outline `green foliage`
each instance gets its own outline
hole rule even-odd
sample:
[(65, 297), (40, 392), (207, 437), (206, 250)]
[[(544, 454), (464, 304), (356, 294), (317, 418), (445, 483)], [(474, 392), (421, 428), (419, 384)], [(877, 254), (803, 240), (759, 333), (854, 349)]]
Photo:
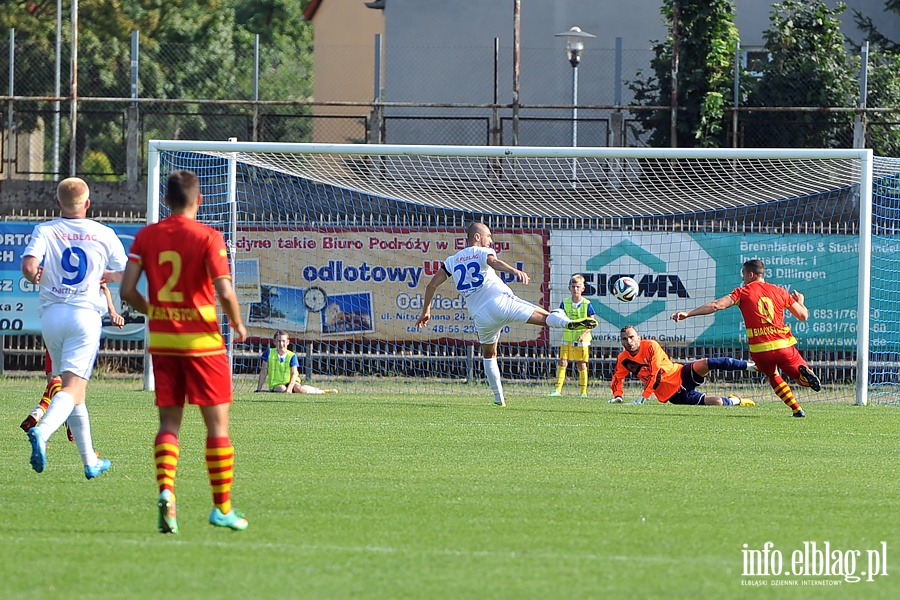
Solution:
[[(247, 532), (224, 531), (207, 525), (211, 496), (203, 455), (205, 428), (195, 406), (185, 408), (176, 483), (180, 532), (172, 537), (156, 533), (156, 483), (151, 448), (158, 424), (152, 393), (142, 391), (139, 379), (91, 380), (87, 395), (95, 448), (112, 461), (112, 470), (94, 481), (84, 481), (79, 453), (60, 430), (51, 438), (46, 471), (36, 475), (28, 464), (29, 444), (16, 426), (35, 403), (45, 383), (34, 379), (0, 379), (0, 420), (8, 428), (0, 438), (0, 495), (6, 526), (0, 530), (0, 572), (4, 598), (118, 598), (159, 600), (165, 598), (735, 598), (898, 598), (900, 580), (894, 570), (872, 582), (847, 583), (840, 576), (762, 577), (768, 587), (741, 594), (744, 544), (758, 550), (769, 540), (784, 554), (783, 570), (791, 570), (791, 552), (810, 540), (843, 552), (863, 550), (855, 570), (867, 570), (865, 549), (878, 549), (885, 539), (892, 554), (898, 538), (896, 460), (900, 447), (900, 412), (895, 405), (860, 407), (823, 402), (803, 402), (809, 417), (795, 420), (769, 390), (755, 408), (607, 405), (604, 398), (544, 398), (545, 388), (510, 385), (507, 409), (496, 409), (486, 386), (474, 386), (466, 395), (373, 392), (372, 382), (334, 396), (238, 394), (231, 410), (231, 435), (236, 452), (232, 501), (251, 521)], [(776, 583), (807, 580), (841, 583), (837, 594), (822, 594), (824, 587), (770, 590)], [(30, 576), (39, 563), (53, 566)]]
[[(900, 107), (900, 55), (870, 52), (869, 57), (867, 105), (874, 107)], [(900, 124), (897, 123), (898, 116), (895, 112), (881, 117), (869, 117), (867, 127), (867, 147), (871, 147), (876, 155), (894, 157), (900, 157)]]
[[(900, 40), (893, 40), (882, 33), (871, 16), (865, 15), (858, 10), (854, 10), (854, 20), (858, 28), (866, 33), (865, 39), (869, 41), (874, 47), (888, 53), (895, 54), (900, 54)], [(900, 0), (885, 0), (884, 4), (885, 12), (893, 12), (900, 15)]]
[[(736, 3), (732, 0), (681, 0), (678, 32), (679, 62), (677, 81), (679, 111), (677, 119), (677, 147), (719, 147), (726, 143), (723, 125), (725, 103), (731, 101), (733, 96), (731, 77), (734, 67), (734, 55), (739, 36), (734, 21)], [(655, 57), (651, 62), (652, 74), (647, 76), (639, 72), (638, 79), (628, 83), (638, 105), (671, 105), (671, 69), (674, 35), (672, 28), (675, 0), (664, 0), (662, 14), (669, 31), (666, 42), (654, 42)], [(644, 130), (650, 133), (649, 145), (654, 146), (671, 146), (670, 110), (637, 111), (637, 119)]]
[(109, 158), (104, 152), (95, 150), (86, 152), (82, 161), (81, 172), (91, 176), (91, 181), (114, 181), (118, 179), (115, 175), (112, 175), (113, 171), (112, 165)]
[[(853, 107), (856, 101), (857, 77), (840, 30), (839, 15), (847, 8), (841, 2), (832, 10), (821, 0), (786, 0), (779, 4), (774, 4), (769, 27), (764, 33), (765, 46), (772, 59), (762, 67), (762, 76), (749, 94), (746, 104), (750, 106), (781, 107)], [(793, 112), (779, 114), (777, 118), (759, 113), (752, 113), (746, 121), (748, 127), (765, 123), (765, 134), (754, 145), (777, 147), (847, 147), (849, 139), (847, 134), (852, 123), (852, 114), (827, 112)]]
[[(145, 98), (223, 100), (253, 98), (254, 71), (253, 34), (260, 34), (260, 87), (262, 100), (304, 99), (312, 96), (312, 25), (302, 20), (305, 0), (79, 0), (78, 91), (80, 97), (129, 97), (131, 92), (131, 33), (138, 30), (140, 38), (139, 96)], [(51, 1), (18, 0), (0, 3), (0, 30), (16, 27), (16, 94), (24, 96), (52, 96), (55, 47), (56, 5)], [(123, 105), (103, 107), (93, 103), (80, 103), (76, 145), (80, 153), (87, 148), (99, 149), (112, 159), (113, 172), (124, 173), (124, 150), (121, 139), (124, 124)], [(195, 107), (184, 114), (157, 119), (161, 129), (146, 128), (145, 137), (190, 136), (196, 134), (199, 138), (224, 139), (215, 123), (206, 122), (227, 111), (232, 122), (238, 110), (233, 107), (204, 110)], [(63, 2), (62, 63), (63, 96), (68, 95), (71, 3)], [(264, 134), (270, 139), (302, 139), (309, 134), (309, 124), (284, 125), (291, 120), (275, 120)], [(17, 116), (21, 130), (30, 131), (37, 127), (40, 112), (22, 110)], [(228, 134), (248, 140), (248, 127), (227, 126)], [(63, 139), (62, 164), (68, 164), (69, 144)], [(1, 56), (0, 68), (6, 69), (7, 56)], [(49, 104), (37, 105), (38, 110), (50, 111)]]

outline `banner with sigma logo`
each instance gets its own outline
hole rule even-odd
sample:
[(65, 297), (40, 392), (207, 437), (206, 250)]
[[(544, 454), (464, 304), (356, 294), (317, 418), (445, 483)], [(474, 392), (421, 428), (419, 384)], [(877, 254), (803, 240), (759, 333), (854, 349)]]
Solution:
[[(416, 328), (428, 282), (439, 271), (444, 260), (467, 245), (463, 228), (359, 228), (240, 230), (235, 241), (235, 285), (241, 302), (246, 308), (246, 322), (251, 336), (269, 338), (277, 329), (299, 339), (358, 339), (398, 341), (478, 340), (464, 301), (450, 279), (439, 287), (432, 304), (431, 319), (425, 331)], [(546, 307), (549, 279), (548, 252), (545, 231), (507, 230), (493, 230), (494, 247), (500, 259), (530, 274), (530, 285), (513, 282), (510, 275), (500, 274), (520, 297)], [(546, 330), (532, 325), (511, 325), (501, 339), (514, 343), (547, 343)]]
[[(740, 347), (747, 339), (742, 317), (737, 307), (676, 323), (669, 318), (674, 312), (691, 309), (726, 295), (741, 284), (741, 266), (747, 260), (760, 258), (767, 266), (766, 280), (790, 290), (797, 289), (805, 295), (810, 318), (802, 323), (789, 314), (785, 317), (800, 343), (822, 348), (851, 349), (856, 346), (858, 246), (856, 236), (791, 234), (787, 235), (712, 233), (673, 233), (554, 231), (550, 233), (551, 255), (551, 305), (555, 307), (569, 294), (567, 287), (571, 274), (580, 273), (585, 277), (585, 292), (599, 318), (600, 325), (593, 333), (594, 345), (618, 347), (620, 329), (627, 325), (634, 325), (643, 336), (656, 339), (664, 344)], [(611, 294), (612, 284), (621, 276), (632, 276), (639, 284), (639, 295), (633, 302), (621, 302)], [(550, 338), (556, 343), (561, 335)]]

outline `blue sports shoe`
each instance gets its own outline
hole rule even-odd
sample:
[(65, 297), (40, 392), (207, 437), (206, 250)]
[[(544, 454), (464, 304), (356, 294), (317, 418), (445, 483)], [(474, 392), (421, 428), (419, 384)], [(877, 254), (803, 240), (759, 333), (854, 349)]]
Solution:
[(89, 480), (94, 479), (111, 468), (111, 461), (108, 459), (100, 459), (93, 465), (86, 465), (84, 468), (85, 477)]
[(159, 514), (158, 521), (158, 529), (160, 533), (167, 533), (174, 534), (178, 533), (178, 528), (176, 516), (176, 505), (175, 496), (170, 490), (166, 489), (160, 493), (158, 503)]
[(31, 444), (32, 450), (30, 462), (35, 472), (40, 473), (43, 471), (46, 465), (46, 444), (36, 427), (32, 427), (27, 434), (29, 440)]
[(244, 515), (240, 511), (233, 509), (227, 514), (222, 513), (220, 509), (216, 507), (211, 511), (209, 518), (210, 524), (219, 527), (227, 527), (239, 531), (245, 530), (249, 524)]

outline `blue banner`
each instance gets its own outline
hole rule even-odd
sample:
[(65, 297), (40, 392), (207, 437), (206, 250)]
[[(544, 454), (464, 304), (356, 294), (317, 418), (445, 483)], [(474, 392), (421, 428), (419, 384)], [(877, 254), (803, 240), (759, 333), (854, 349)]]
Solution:
[[(21, 272), (21, 259), (25, 248), (30, 240), (36, 222), (1, 222), (0, 227), (0, 334), (10, 335), (41, 334), (39, 290), (25, 279)], [(122, 330), (111, 325), (108, 316), (104, 318), (103, 336), (121, 339), (144, 339), (144, 317), (120, 301), (119, 284), (109, 284), (115, 307), (127, 322)], [(143, 225), (115, 224), (110, 226), (117, 234), (128, 253), (135, 234)]]

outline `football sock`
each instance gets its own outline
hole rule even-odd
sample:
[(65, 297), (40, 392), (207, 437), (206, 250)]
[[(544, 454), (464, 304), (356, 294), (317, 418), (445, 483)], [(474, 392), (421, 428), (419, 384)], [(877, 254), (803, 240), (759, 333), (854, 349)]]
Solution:
[(560, 392), (563, 388), (566, 376), (566, 368), (561, 366), (557, 366), (557, 379), (555, 391)]
[(735, 401), (730, 398), (726, 397), (722, 397), (723, 402), (723, 406), (732, 406), (738, 403), (740, 401)]
[(37, 427), (45, 441), (48, 440), (53, 433), (67, 421), (75, 406), (74, 399), (68, 392), (60, 391), (55, 394), (47, 411), (42, 420)]
[(503, 390), (498, 362), (496, 357), (489, 359), (483, 357), (483, 364), (485, 375), (491, 388), (494, 393), (496, 401), (504, 399)]
[(801, 410), (801, 407), (794, 397), (791, 389), (781, 376), (777, 375), (773, 375), (769, 379), (770, 384), (778, 397), (794, 412)]
[(562, 311), (555, 310), (550, 312), (546, 319), (547, 326), (553, 328), (565, 328), (567, 323), (571, 321)]
[(730, 357), (714, 357), (706, 359), (709, 369), (719, 370), (738, 371), (747, 369), (747, 361), (739, 359), (735, 359)]
[(53, 377), (48, 383), (43, 394), (38, 406), (43, 411), (42, 414), (46, 412), (53, 397), (57, 393), (61, 390), (62, 384), (60, 377)]
[(172, 431), (160, 431), (155, 438), (154, 447), (154, 457), (156, 468), (158, 488), (161, 494), (165, 489), (174, 493), (174, 483), (180, 451), (178, 437)]
[(578, 370), (579, 381), (580, 387), (580, 391), (583, 395), (587, 393), (588, 376), (588, 372), (587, 368), (582, 370)]
[(228, 514), (231, 510), (230, 490), (233, 482), (234, 449), (228, 436), (207, 438), (206, 444), (206, 463), (210, 484), (212, 489), (214, 505), (224, 514)]
[(91, 429), (88, 411), (85, 404), (81, 404), (75, 405), (67, 421), (80, 455), (85, 466), (93, 466), (98, 460), (92, 444)]

